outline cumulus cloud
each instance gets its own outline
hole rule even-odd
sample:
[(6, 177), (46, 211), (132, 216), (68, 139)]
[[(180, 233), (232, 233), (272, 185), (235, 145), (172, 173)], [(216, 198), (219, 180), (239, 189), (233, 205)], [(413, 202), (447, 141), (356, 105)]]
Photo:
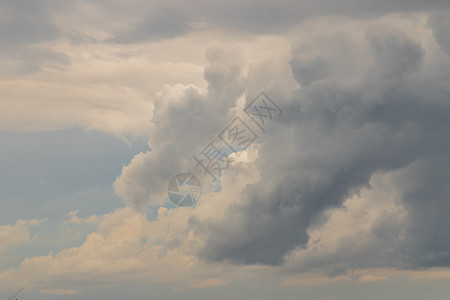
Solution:
[(12, 246), (21, 244), (29, 241), (31, 237), (30, 230), (29, 232), (29, 227), (34, 226), (38, 226), (47, 219), (42, 220), (21, 220), (17, 221), (15, 225), (10, 225), (0, 226), (0, 252), (5, 252)]
[(226, 273), (220, 272), (220, 266), (209, 266), (200, 262), (192, 253), (191, 247), (195, 244), (195, 239), (186, 234), (185, 224), (194, 211), (189, 209), (169, 210), (162, 208), (158, 211), (158, 220), (152, 223), (146, 219), (145, 215), (130, 208), (125, 207), (103, 216), (95, 232), (90, 233), (82, 244), (78, 247), (67, 248), (55, 253), (27, 258), (23, 260), (18, 268), (0, 270), (1, 288), (25, 285), (30, 288), (37, 289), (45, 294), (66, 295), (84, 292), (90, 288), (126, 282), (130, 284), (168, 284), (204, 288), (223, 285), (227, 284), (234, 273), (231, 267)]
[(11, 245), (19, 244), (28, 241), (30, 237), (30, 234), (28, 228), (24, 222), (19, 222), (14, 226), (9, 225), (0, 227), (0, 238), (1, 244), (0, 251), (5, 252)]
[[(70, 290), (70, 286), (66, 289), (67, 283), (63, 275), (69, 270), (72, 275), (69, 281), (73, 282), (82, 281), (90, 274), (107, 277), (114, 270), (120, 272), (126, 272), (129, 270), (133, 270), (140, 265), (138, 260), (128, 253), (133, 252), (133, 248), (139, 247), (139, 243), (142, 225), (139, 216), (133, 216), (125, 211), (120, 211), (115, 219), (121, 218), (122, 222), (119, 226), (114, 220), (114, 216), (107, 217), (99, 226), (99, 232), (91, 233), (81, 247), (65, 249), (54, 256), (51, 253), (47, 255), (27, 258), (23, 261), (18, 269), (3, 270), (0, 274), (6, 284), (9, 282), (14, 282), (14, 286), (24, 284), (30, 286), (42, 288), (44, 293), (50, 293), (54, 294), (61, 291)], [(103, 282), (98, 278), (92, 278), (92, 284), (95, 285)], [(54, 285), (49, 286), (47, 282), (58, 282), (58, 286)], [(128, 254), (124, 258), (124, 253)]]
[(149, 145), (153, 151), (136, 155), (128, 166), (123, 167), (121, 175), (114, 184), (115, 190), (127, 203), (137, 208), (142, 208), (151, 203), (160, 203), (170, 178), (179, 172), (186, 170), (194, 155), (208, 144), (209, 140), (217, 135), (230, 119), (229, 113), (235, 106), (238, 99), (243, 92), (243, 79), (239, 65), (239, 55), (230, 59), (233, 49), (229, 47), (221, 47), (219, 48), (211, 48), (207, 53), (209, 64), (205, 69), (204, 76), (208, 84), (207, 92), (202, 92), (198, 87), (177, 85), (172, 87), (168, 86), (155, 96), (152, 122), (153, 127), (149, 133), (150, 137)]
[[(226, 285), (251, 273), (252, 278), (274, 277), (284, 285), (323, 282), (327, 276), (339, 280), (377, 281), (389, 277), (385, 268), (408, 269), (432, 268), (426, 276), (448, 277), (448, 272), (434, 268), (450, 266), (450, 239), (448, 231), (450, 146), (449, 43), (446, 33), (448, 17), (445, 11), (426, 16), (424, 12), (445, 7), (447, 1), (342, 1), (320, 0), (311, 5), (309, 1), (231, 1), (212, 4), (208, 1), (178, 2), (176, 11), (159, 1), (99, 1), (94, 4), (79, 0), (65, 6), (48, 0), (37, 8), (22, 1), (5, 5), (11, 17), (1, 16), (0, 42), (8, 59), (2, 62), (0, 89), (0, 129), (30, 131), (80, 127), (112, 133), (125, 138), (128, 134), (148, 137), (151, 150), (135, 155), (116, 179), (113, 188), (128, 206), (105, 216), (78, 217), (77, 211), (70, 212), (66, 224), (99, 225), (80, 246), (24, 259), (19, 266), (0, 271), (2, 285), (29, 284), (48, 294), (60, 295), (77, 293), (85, 288), (125, 283), (170, 283), (199, 288)], [(233, 155), (233, 162), (222, 179), (222, 193), (206, 189), (196, 209), (159, 209), (156, 220), (150, 221), (139, 210), (165, 201), (167, 182), (178, 172), (192, 169), (193, 157), (213, 139), (261, 90), (265, 90), (284, 110), (282, 118), (275, 120), (251, 147)], [(0, 253), (30, 239), (29, 223), (20, 222), (0, 228)], [(208, 44), (222, 39), (216, 47)]]
[[(367, 243), (358, 247), (353, 256), (340, 256), (347, 251), (344, 246), (326, 254), (331, 260), (313, 259), (308, 263), (296, 262), (308, 270), (320, 265), (334, 274), (356, 267), (383, 267), (395, 265), (400, 268), (446, 265), (446, 242), (432, 242), (431, 237), (445, 241), (445, 233), (433, 234), (443, 222), (436, 211), (444, 211), (447, 197), (444, 181), (433, 180), (424, 170), (441, 170), (444, 179), (449, 143), (444, 137), (447, 129), (448, 91), (440, 82), (446, 82), (447, 73), (435, 70), (436, 55), (428, 43), (413, 35), (393, 18), (387, 18), (381, 25), (376, 22), (349, 21), (328, 32), (320, 29), (302, 33), (302, 39), (293, 44), (290, 55), (279, 61), (275, 58), (263, 62), (251, 63), (229, 50), (211, 48), (206, 55), (209, 63), (204, 72), (204, 78), (208, 85), (206, 91), (194, 85), (168, 85), (154, 96), (153, 125), (149, 132), (151, 151), (136, 155), (114, 184), (116, 192), (132, 207), (142, 209), (145, 205), (164, 202), (167, 182), (177, 172), (187, 168), (193, 155), (224, 127), (235, 113), (239, 97), (243, 94), (252, 95), (264, 82), (286, 112), (282, 119), (274, 123), (265, 139), (260, 139), (255, 163), (260, 181), (249, 180), (236, 197), (221, 206), (224, 212), (211, 219), (204, 215), (195, 215), (187, 222), (204, 246), (195, 249), (198, 257), (210, 262), (227, 261), (238, 264), (282, 265), (293, 253), (308, 251), (311, 241), (311, 229), (319, 219), (326, 223), (328, 211), (339, 207), (372, 185), (371, 180), (378, 174), (391, 174), (394, 182), (392, 190), (399, 194), (399, 204), (387, 212), (380, 213), (365, 232)], [(367, 253), (384, 248), (392, 249), (388, 253), (379, 250), (380, 255), (367, 259)], [(423, 208), (424, 199), (435, 199), (434, 205)], [(408, 21), (425, 28), (420, 18)], [(419, 212), (428, 213), (435, 222), (424, 222), (429, 218)], [(272, 74), (280, 75), (283, 79), (273, 80)], [(240, 65), (248, 65), (247, 75)], [(319, 22), (334, 24), (334, 19)], [(315, 26), (314, 20), (304, 28)], [(400, 220), (395, 215), (399, 213), (403, 214)], [(234, 170), (245, 173), (245, 168)], [(298, 86), (293, 88), (292, 82), (297, 82)], [(281, 74), (289, 67), (289, 73)]]
[[(382, 249), (388, 246), (393, 252), (392, 257), (377, 256), (376, 261), (366, 260), (360, 262), (369, 266), (390, 266), (394, 260), (399, 268), (415, 268), (427, 266), (448, 265), (448, 237), (445, 233), (446, 212), (449, 197), (447, 184), (450, 143), (446, 133), (449, 127), (449, 115), (448, 88), (436, 85), (426, 60), (424, 47), (405, 33), (391, 27), (367, 25), (358, 44), (342, 40), (331, 54), (321, 47), (336, 40), (334, 36), (322, 35), (317, 44), (317, 52), (300, 46), (293, 48), (291, 62), (293, 75), (301, 86), (284, 103), (291, 108), (283, 122), (274, 127), (271, 138), (262, 142), (257, 161), (261, 174), (261, 180), (244, 188), (239, 204), (229, 207), (222, 220), (194, 222), (200, 235), (205, 238), (205, 245), (198, 255), (209, 261), (229, 261), (239, 264), (257, 264), (280, 265), (291, 251), (308, 247), (310, 235), (308, 231), (314, 221), (329, 209), (342, 206), (345, 201), (370, 186), (370, 180), (375, 174), (395, 172), (395, 190), (400, 194), (401, 204), (408, 216), (400, 222), (394, 215), (387, 214), (374, 225), (368, 234), (372, 238), (376, 237), (381, 242), (369, 249)], [(338, 72), (342, 67), (340, 59), (349, 65), (342, 73)], [(341, 265), (343, 270), (350, 267), (350, 258)], [(354, 53), (361, 54), (363, 59), (349, 59)], [(439, 77), (440, 81), (448, 82), (448, 73)]]

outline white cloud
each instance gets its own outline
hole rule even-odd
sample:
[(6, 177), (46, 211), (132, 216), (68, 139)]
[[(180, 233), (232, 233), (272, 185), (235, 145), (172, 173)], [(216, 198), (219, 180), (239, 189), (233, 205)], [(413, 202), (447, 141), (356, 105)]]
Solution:
[(101, 218), (97, 217), (99, 216), (92, 215), (86, 218), (79, 218), (77, 214), (78, 214), (79, 210), (75, 211), (71, 211), (67, 214), (70, 216), (69, 220), (64, 221), (64, 224), (97, 224), (100, 222)]
[(28, 227), (35, 226), (39, 226), (43, 222), (48, 219), (38, 220), (34, 219), (32, 220), (18, 220), (15, 225), (10, 225), (0, 226), (0, 253), (4, 253), (12, 246), (22, 244), (30, 241), (31, 235)]

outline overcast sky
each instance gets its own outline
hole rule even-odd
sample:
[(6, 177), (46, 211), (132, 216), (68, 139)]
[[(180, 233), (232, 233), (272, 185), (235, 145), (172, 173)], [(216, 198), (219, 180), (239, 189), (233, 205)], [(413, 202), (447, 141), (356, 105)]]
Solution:
[[(352, 0), (210, 1), (110, 0), (106, 1), (0, 0), (0, 300), (25, 287), (22, 299), (217, 299), (221, 300), (292, 299), (311, 300), (448, 299), (450, 292), (450, 115), (450, 3), (446, 0)], [(177, 207), (168, 200), (167, 187), (173, 175), (188, 172), (198, 176), (203, 191), (195, 207)], [(221, 173), (207, 173), (197, 160), (211, 144), (225, 153)], [(232, 131), (237, 128), (248, 134), (232, 141)]]

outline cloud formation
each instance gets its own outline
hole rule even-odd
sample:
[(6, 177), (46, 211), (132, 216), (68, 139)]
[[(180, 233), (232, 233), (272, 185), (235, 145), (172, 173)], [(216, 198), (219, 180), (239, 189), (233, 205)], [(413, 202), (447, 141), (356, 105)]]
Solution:
[(30, 233), (27, 225), (31, 225), (35, 224), (36, 226), (37, 220), (33, 221), (18, 221), (14, 226), (8, 225), (4, 226), (0, 226), (0, 252), (5, 252), (9, 247), (29, 241), (30, 237)]
[[(448, 206), (448, 164), (450, 160), (450, 139), (446, 138), (450, 123), (448, 116), (450, 112), (449, 92), (445, 85), (437, 85), (432, 62), (425, 59), (426, 51), (419, 41), (414, 40), (405, 33), (388, 26), (372, 26), (368, 24), (358, 44), (348, 40), (340, 40), (331, 52), (322, 46), (335, 44), (337, 38), (327, 34), (314, 38), (317, 48), (305, 49), (303, 41), (293, 48), (291, 62), (293, 76), (302, 87), (292, 92), (291, 98), (282, 101), (290, 108), (285, 120), (272, 131), (273, 139), (262, 142), (257, 161), (262, 180), (246, 187), (238, 204), (229, 207), (223, 219), (195, 222), (199, 233), (205, 237), (205, 245), (198, 255), (209, 261), (229, 261), (239, 264), (257, 264), (280, 265), (291, 251), (307, 247), (309, 239), (308, 230), (315, 219), (330, 209), (342, 206), (345, 201), (369, 186), (373, 175), (395, 173), (395, 189), (400, 195), (402, 207), (407, 210), (407, 217), (401, 223), (401, 230), (397, 230), (399, 221), (389, 216), (380, 223), (375, 224), (370, 235), (378, 237), (380, 242), (374, 249), (392, 248), (392, 256), (379, 256), (372, 263), (360, 261), (367, 266), (396, 266), (400, 268), (415, 268), (448, 265), (448, 236), (444, 231)], [(448, 82), (448, 71), (438, 75), (439, 82)], [(364, 58), (358, 60), (358, 54)]]
[[(39, 4), (23, 1), (5, 2), (0, 19), (0, 96), (0, 130), (34, 132), (72, 128), (110, 133), (126, 141), (139, 137), (147, 140), (151, 150), (135, 154), (119, 172), (105, 166), (137, 152), (112, 155), (118, 146), (93, 136), (99, 144), (63, 130), (47, 141), (66, 141), (60, 156), (39, 146), (46, 141), (44, 133), (24, 137), (20, 148), (32, 147), (23, 160), (16, 152), (17, 163), (30, 173), (4, 168), (6, 204), (13, 203), (26, 182), (58, 194), (57, 201), (69, 211), (64, 220), (52, 220), (53, 232), (42, 235), (36, 234), (35, 221), (6, 221), (0, 228), (0, 251), (4, 265), (0, 273), (1, 289), (21, 283), (46, 294), (73, 295), (98, 287), (126, 285), (170, 285), (176, 289), (204, 289), (229, 285), (287, 286), (321, 284), (340, 281), (377, 282), (400, 276), (411, 278), (447, 278), (450, 264), (450, 237), (448, 232), (450, 145), (450, 52), (448, 3), (444, 0), (422, 1), (289, 1), (175, 1), (172, 8), (162, 1), (73, 1), (69, 3), (47, 0)], [(166, 209), (166, 186), (174, 174), (195, 169), (193, 158), (238, 115), (258, 132), (258, 138), (247, 150), (232, 154), (233, 162), (217, 186), (205, 180), (202, 198), (194, 209)], [(261, 91), (268, 93), (284, 111), (283, 117), (272, 121), (264, 133), (241, 111)], [(93, 193), (101, 182), (115, 179), (113, 190), (123, 199), (125, 207), (100, 203), (114, 212), (96, 216), (95, 205), (99, 205), (100, 193)], [(24, 194), (41, 193), (30, 200), (28, 216), (46, 212), (44, 191), (24, 189)], [(45, 185), (41, 177), (33, 177), (46, 167), (57, 186)], [(33, 239), (41, 239), (35, 250), (19, 248)], [(54, 247), (42, 248), (52, 234), (58, 237)], [(77, 179), (65, 180), (72, 173), (61, 169), (78, 168)], [(78, 192), (81, 182), (88, 182), (92, 189)], [(0, 153), (9, 161), (11, 151), (6, 147)], [(98, 165), (85, 160), (100, 161), (98, 157), (111, 158)], [(95, 156), (80, 155), (83, 148)], [(97, 175), (86, 166), (105, 172)], [(8, 206), (2, 214), (12, 215)], [(32, 155), (41, 151), (46, 156)]]
[(153, 151), (136, 155), (128, 166), (124, 167), (121, 175), (114, 184), (115, 190), (128, 204), (140, 209), (151, 203), (160, 203), (164, 196), (168, 182), (172, 176), (185, 170), (197, 152), (208, 143), (208, 139), (216, 136), (229, 119), (229, 112), (234, 108), (239, 97), (243, 92), (243, 81), (238, 62), (239, 57), (230, 58), (233, 50), (229, 47), (223, 47), (217, 49), (211, 48), (206, 55), (210, 63), (205, 69), (204, 76), (209, 85), (205, 94), (194, 86), (187, 86), (177, 85), (173, 87), (167, 87), (154, 98), (154, 107), (149, 145)]

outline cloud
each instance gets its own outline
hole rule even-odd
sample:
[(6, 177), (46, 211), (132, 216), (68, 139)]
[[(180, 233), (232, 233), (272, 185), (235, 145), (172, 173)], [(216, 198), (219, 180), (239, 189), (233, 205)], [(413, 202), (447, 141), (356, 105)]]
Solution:
[[(0, 17), (0, 53), (8, 58), (6, 59), (20, 62), (19, 74), (30, 74), (41, 70), (44, 68), (61, 68), (66, 67), (69, 63), (69, 57), (63, 53), (46, 47), (43, 44), (57, 40), (62, 34), (52, 19), (55, 12), (55, 5), (54, 1), (46, 0), (39, 3), (21, 1), (7, 1), (3, 3), (2, 8), (3, 13)], [(64, 7), (64, 5), (56, 5), (60, 6)]]
[(450, 55), (450, 37), (446, 33), (446, 29), (450, 24), (450, 12), (441, 11), (440, 12), (436, 12), (430, 15), (428, 20), (430, 26), (433, 31), (434, 36), (437, 42), (440, 46), (444, 52)]
[(47, 40), (52, 40), (59, 36), (59, 32), (55, 26), (51, 21), (51, 14), (52, 16), (51, 6), (53, 1), (44, 1), (37, 3), (19, 0), (20, 1), (7, 1), (2, 6), (4, 12), (0, 20), (2, 30), (0, 32), (0, 40), (2, 44), (2, 49), (25, 44), (34, 43)]
[[(377, 211), (368, 228), (360, 233), (365, 238), (358, 244), (358, 236), (343, 237), (347, 244), (337, 240), (333, 250), (317, 257), (306, 256), (296, 261), (296, 273), (323, 267), (331, 276), (343, 274), (351, 268), (395, 266), (399, 268), (417, 268), (427, 266), (447, 265), (447, 245), (432, 238), (446, 240), (445, 233), (435, 234), (443, 220), (436, 214), (436, 206), (422, 207), (425, 199), (434, 199), (429, 195), (417, 194), (415, 186), (420, 186), (420, 190), (437, 192), (435, 205), (445, 211), (446, 188), (439, 180), (430, 181), (431, 175), (415, 179), (426, 170), (442, 170), (439, 178), (445, 178), (449, 146), (448, 139), (442, 139), (448, 128), (448, 91), (436, 82), (446, 81), (447, 73), (437, 72), (435, 62), (440, 59), (428, 42), (429, 36), (415, 36), (408, 29), (411, 24), (425, 28), (422, 18), (406, 20), (404, 25), (395, 16), (378, 21), (346, 21), (330, 30), (317, 29), (309, 31), (318, 21), (311, 21), (300, 34), (301, 40), (293, 44), (290, 56), (249, 63), (246, 59), (233, 57), (228, 51), (210, 50), (206, 56), (210, 64), (205, 68), (204, 77), (208, 84), (206, 93), (197, 88), (179, 85), (167, 87), (155, 97), (154, 126), (150, 132), (152, 152), (138, 154), (123, 170), (115, 185), (116, 191), (130, 206), (141, 209), (147, 204), (164, 202), (166, 184), (171, 176), (188, 165), (190, 159), (206, 137), (214, 135), (236, 112), (237, 100), (247, 86), (247, 95), (253, 95), (264, 83), (268, 84), (270, 93), (286, 111), (284, 117), (273, 124), (265, 139), (257, 140), (258, 149), (253, 158), (259, 181), (243, 180), (248, 183), (225, 203), (214, 218), (203, 215), (193, 215), (188, 224), (202, 244), (195, 250), (199, 258), (207, 262), (230, 262), (234, 264), (282, 265), (295, 254), (311, 250), (311, 229), (318, 224), (326, 224), (329, 217), (326, 213), (340, 207), (366, 189), (374, 188), (373, 177), (382, 174), (390, 175), (394, 183), (391, 190), (398, 194), (398, 203), (390, 207), (391, 211)], [(241, 169), (233, 170), (243, 175), (250, 164), (244, 162)], [(335, 19), (319, 21), (334, 25)], [(239, 63), (248, 66), (248, 70), (239, 69)], [(419, 212), (428, 212), (432, 222)], [(290, 66), (290, 74), (282, 73)], [(274, 74), (282, 76), (274, 81)], [(192, 129), (186, 138), (186, 129)], [(293, 88), (294, 79), (299, 86)], [(356, 247), (351, 252), (348, 245)]]
[(70, 216), (70, 219), (65, 221), (64, 223), (67, 224), (79, 224), (77, 225), (84, 224), (97, 224), (100, 222), (100, 218), (94, 215), (92, 215), (87, 218), (79, 218), (78, 215), (79, 210), (75, 211), (70, 211), (68, 215)]
[[(394, 1), (379, 1), (375, 3), (369, 0), (358, 1), (352, 0), (347, 0), (337, 3), (331, 0), (324, 0), (316, 1), (312, 4), (306, 0), (298, 1), (287, 0), (277, 1), (268, 1), (252, 0), (243, 2), (235, 0), (225, 2), (198, 0), (188, 2), (176, 1), (171, 4), (173, 8), (169, 9), (164, 1), (150, 1), (135, 0), (124, 3), (112, 3), (105, 1), (97, 3), (95, 9), (116, 19), (109, 22), (109, 26), (102, 24), (98, 26), (104, 28), (111, 35), (113, 24), (121, 23), (120, 29), (129, 28), (131, 23), (135, 23), (129, 32), (129, 37), (124, 34), (117, 35), (112, 33), (117, 42), (137, 43), (157, 38), (166, 38), (199, 30), (216, 29), (250, 36), (256, 34), (280, 34), (308, 20), (321, 17), (346, 17), (354, 19), (372, 18), (392, 14), (427, 12), (431, 10), (441, 10), (447, 6), (445, 0), (428, 1), (426, 5), (421, 1), (417, 0), (413, 1), (400, 0)], [(171, 25), (164, 20), (171, 20)], [(135, 19), (142, 20), (136, 23)]]
[[(393, 188), (400, 194), (402, 207), (407, 211), (407, 217), (401, 222), (395, 216), (395, 210), (380, 217), (367, 234), (370, 239), (379, 241), (340, 261), (334, 267), (330, 264), (330, 275), (359, 265), (410, 268), (437, 266), (448, 266), (448, 251), (445, 213), (449, 196), (446, 182), (449, 158), (450, 143), (446, 136), (450, 125), (448, 115), (450, 109), (448, 90), (435, 84), (432, 61), (427, 61), (423, 45), (400, 30), (384, 25), (367, 25), (361, 31), (346, 35), (360, 38), (356, 44), (350, 38), (343, 41), (331, 53), (321, 47), (336, 40), (335, 36), (321, 33), (319, 38), (312, 33), (317, 50), (304, 49), (305, 40), (293, 49), (291, 61), (293, 75), (301, 86), (281, 102), (290, 108), (283, 121), (274, 125), (270, 138), (262, 142), (256, 162), (260, 171), (261, 180), (244, 188), (238, 204), (230, 205), (222, 220), (205, 220), (194, 223), (205, 242), (199, 256), (208, 261), (228, 261), (238, 264), (256, 264), (281, 265), (292, 251), (306, 249), (310, 238), (309, 230), (314, 222), (328, 210), (342, 206), (345, 201), (369, 187), (371, 179), (375, 174), (396, 172), (395, 181), (400, 183)], [(393, 253), (382, 252), (374, 260), (363, 254), (387, 248), (392, 249)], [(441, 81), (448, 82), (448, 75), (438, 73)], [(343, 74), (338, 71), (344, 68), (340, 60), (348, 64)], [(345, 253), (346, 247), (335, 253)]]
[(172, 38), (187, 33), (190, 29), (189, 21), (188, 21), (187, 16), (180, 11), (173, 8), (165, 8), (148, 13), (143, 20), (132, 26), (132, 27), (128, 32), (116, 34), (113, 38), (109, 39), (109, 42), (118, 43), (137, 43), (154, 40)]
[(39, 226), (43, 222), (47, 220), (47, 219), (38, 220), (34, 219), (32, 220), (18, 220), (14, 226), (10, 225), (0, 226), (0, 252), (6, 252), (10, 247), (28, 242), (30, 241), (31, 235), (28, 227)]
[[(123, 138), (126, 134), (135, 135), (144, 135), (149, 125), (149, 119), (151, 115), (152, 104), (145, 100), (140, 93), (131, 88), (127, 88), (91, 87), (86, 86), (80, 87), (73, 86), (67, 87), (58, 83), (48, 83), (31, 80), (16, 80), (2, 83), (0, 89), (2, 93), (2, 100), (0, 104), (2, 118), (0, 125), (4, 130), (13, 130), (29, 132), (34, 132), (44, 130), (57, 130), (78, 127), (112, 133)], [(128, 107), (129, 101), (136, 101), (137, 106), (132, 108)], [(61, 98), (61, 96), (70, 91), (70, 95)], [(18, 118), (23, 119), (22, 123), (16, 123)], [(135, 120), (130, 122), (129, 117)], [(28, 107), (37, 109), (29, 110)]]
[[(59, 295), (77, 293), (87, 288), (119, 284), (166, 283), (199, 288), (246, 282), (246, 276), (269, 281), (275, 278), (285, 285), (312, 284), (344, 280), (366, 282), (381, 280), (390, 276), (373, 268), (419, 269), (431, 267), (430, 276), (447, 277), (449, 272), (432, 269), (450, 265), (447, 212), (449, 195), (448, 180), (450, 141), (448, 135), (450, 124), (448, 42), (445, 35), (446, 13), (431, 14), (428, 23), (432, 31), (426, 28), (424, 10), (444, 8), (446, 1), (380, 1), (346, 1), (339, 3), (322, 0), (313, 5), (304, 1), (232, 1), (214, 4), (205, 1), (179, 2), (176, 9), (169, 9), (162, 3), (102, 1), (92, 4), (77, 0), (69, 9), (52, 10), (53, 2), (46, 2), (32, 15), (33, 7), (22, 1), (8, 5), (8, 11), (23, 19), (23, 24), (14, 18), (2, 17), (1, 37), (12, 42), (4, 51), (9, 60), (3, 61), (0, 110), (0, 129), (38, 131), (77, 127), (112, 133), (125, 139), (129, 135), (149, 137), (150, 151), (136, 154), (115, 180), (114, 189), (128, 206), (105, 216), (78, 217), (78, 211), (71, 211), (67, 223), (99, 225), (79, 246), (27, 258), (18, 267), (0, 271), (2, 285), (29, 284), (46, 293)], [(248, 150), (233, 154), (234, 162), (222, 179), (222, 193), (216, 193), (206, 188), (196, 209), (160, 209), (152, 223), (136, 210), (165, 202), (167, 182), (177, 172), (193, 169), (192, 157), (208, 144), (262, 89), (272, 96), (285, 112)], [(0, 227), (0, 252), (30, 240), (29, 223), (19, 223)], [(392, 15), (406, 12), (420, 12), (412, 15)], [(205, 47), (218, 39), (220, 44)]]
[[(141, 262), (130, 254), (139, 248), (142, 226), (142, 218), (124, 210), (105, 217), (99, 227), (98, 232), (89, 234), (82, 246), (63, 250), (55, 255), (50, 254), (42, 256), (31, 257), (24, 259), (18, 269), (3, 270), (0, 275), (5, 281), (16, 281), (15, 285), (25, 284), (34, 287), (40, 287), (44, 293), (57, 293), (79, 287), (75, 284), (70, 285), (66, 281), (74, 282), (85, 281), (87, 277), (91, 277), (93, 285), (103, 282), (113, 272), (125, 273), (140, 267)], [(69, 269), (72, 275), (69, 279), (60, 276), (67, 273)], [(117, 218), (120, 218), (121, 224), (117, 224)]]
[(193, 211), (188, 209), (184, 210), (170, 211), (163, 208), (159, 209), (157, 222), (151, 222), (146, 219), (145, 215), (130, 208), (125, 207), (103, 216), (96, 231), (88, 234), (85, 240), (80, 246), (64, 249), (56, 253), (25, 258), (17, 268), (4, 269), (0, 271), (0, 276), (2, 287), (7, 287), (24, 285), (31, 289), (39, 289), (41, 293), (58, 295), (82, 293), (91, 288), (126, 282), (130, 284), (168, 284), (176, 286), (203, 288), (218, 286), (227, 284), (230, 280), (226, 273), (234, 273), (230, 270), (217, 276), (221, 266), (208, 266), (198, 261), (190, 249), (195, 241), (185, 234), (185, 224)]
[(15, 226), (8, 225), (0, 227), (0, 239), (1, 243), (0, 251), (4, 252), (12, 245), (20, 244), (29, 241), (30, 235), (28, 228), (24, 222), (18, 221)]
[(176, 174), (184, 170), (193, 159), (194, 155), (208, 144), (210, 138), (214, 138), (226, 124), (229, 119), (229, 113), (235, 106), (238, 99), (243, 92), (243, 80), (239, 66), (239, 55), (230, 60), (230, 55), (234, 49), (225, 46), (221, 48), (212, 48), (206, 53), (210, 63), (205, 69), (204, 77), (208, 84), (207, 92), (203, 93), (200, 89), (194, 86), (186, 86), (180, 85), (168, 86), (154, 97), (154, 108), (152, 121), (153, 127), (149, 133), (150, 137), (149, 145), (153, 151), (136, 155), (130, 163), (122, 169), (122, 174), (114, 183), (115, 192), (127, 203), (136, 208), (142, 208), (151, 203), (160, 203), (163, 194), (165, 194), (168, 181)]

